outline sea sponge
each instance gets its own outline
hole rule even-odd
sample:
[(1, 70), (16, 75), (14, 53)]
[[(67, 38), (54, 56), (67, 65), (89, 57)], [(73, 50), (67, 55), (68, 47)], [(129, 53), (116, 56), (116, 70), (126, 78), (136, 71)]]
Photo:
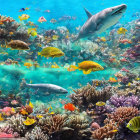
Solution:
[(126, 121), (132, 120), (131, 119), (139, 114), (139, 110), (137, 108), (133, 107), (120, 107), (116, 109), (115, 112), (113, 112), (109, 114), (107, 114), (107, 120), (106, 118), (104, 122), (107, 123), (109, 123), (111, 121), (115, 122), (119, 125), (125, 122)]
[(103, 140), (105, 138), (113, 138), (113, 137), (117, 132), (117, 127), (112, 123), (108, 123), (110, 124), (107, 124), (104, 126), (100, 128), (93, 131), (92, 134), (92, 138), (99, 140)]
[(73, 103), (79, 107), (80, 109), (84, 109), (84, 110), (91, 107), (91, 109), (93, 105), (99, 101), (103, 101), (105, 102), (110, 98), (112, 94), (111, 89), (111, 87), (106, 87), (99, 91), (100, 90), (96, 90), (94, 86), (89, 84), (87, 84), (87, 85), (79, 89), (75, 90), (72, 90), (77, 94), (73, 94), (70, 96)]
[(31, 132), (27, 132), (25, 135), (25, 138), (28, 140), (48, 140), (48, 136), (44, 134), (40, 128), (36, 126), (34, 129), (33, 128)]

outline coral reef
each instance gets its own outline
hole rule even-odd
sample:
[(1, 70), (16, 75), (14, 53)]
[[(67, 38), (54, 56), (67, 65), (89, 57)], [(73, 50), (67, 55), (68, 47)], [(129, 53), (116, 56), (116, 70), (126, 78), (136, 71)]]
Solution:
[(107, 120), (106, 118), (104, 122), (107, 123), (109, 123), (111, 121), (118, 123), (116, 124), (119, 125), (125, 122), (126, 121), (132, 120), (131, 119), (139, 114), (139, 110), (135, 107), (120, 107), (118, 108), (113, 112), (109, 114), (107, 114)]
[(27, 129), (25, 125), (24, 126), (23, 121), (25, 121), (25, 119), (20, 115), (15, 115), (17, 116), (12, 116), (10, 119), (9, 117), (7, 123), (11, 129), (15, 132), (17, 132), (20, 136), (24, 136), (26, 131), (27, 131)]
[(49, 134), (49, 135), (54, 132), (57, 131), (59, 131), (64, 125), (64, 124), (66, 117), (65, 115), (58, 115), (60, 114), (49, 117), (43, 118), (39, 120), (38, 124), (42, 130), (45, 134)]
[(113, 136), (117, 133), (117, 127), (114, 125), (116, 124), (110, 123), (108, 124), (107, 124), (104, 126), (93, 131), (92, 134), (92, 138), (99, 140), (103, 140), (105, 138), (111, 138), (112, 140)]
[(35, 127), (34, 130), (33, 128), (31, 132), (27, 132), (25, 135), (25, 138), (28, 140), (48, 140), (48, 136), (44, 134), (40, 128), (39, 127)]
[(91, 107), (89, 106), (93, 107), (94, 104), (99, 101), (103, 101), (105, 102), (110, 98), (112, 94), (111, 89), (111, 87), (106, 87), (104, 88), (100, 91), (96, 90), (95, 87), (89, 84), (87, 84), (87, 85), (79, 89), (75, 90), (72, 90), (76, 93), (74, 95), (73, 93), (70, 97), (72, 101), (72, 103), (73, 103), (79, 107), (81, 109), (87, 110), (86, 109)]
[(139, 97), (134, 95), (130, 96), (127, 97), (122, 95), (123, 96), (114, 95), (116, 96), (112, 96), (109, 101), (111, 105), (113, 105), (115, 107), (125, 106), (128, 107), (128, 106), (133, 107), (139, 107), (140, 103), (140, 101)]
[(14, 40), (19, 40), (17, 39), (24, 41), (28, 41), (29, 37), (27, 31), (24, 30), (24, 31), (19, 30), (18, 32), (18, 29), (20, 25), (21, 24), (19, 24), (14, 20), (10, 17), (8, 17), (0, 15), (0, 24), (1, 22), (0, 29), (0, 42), (4, 45), (6, 40), (8, 43), (9, 41)]

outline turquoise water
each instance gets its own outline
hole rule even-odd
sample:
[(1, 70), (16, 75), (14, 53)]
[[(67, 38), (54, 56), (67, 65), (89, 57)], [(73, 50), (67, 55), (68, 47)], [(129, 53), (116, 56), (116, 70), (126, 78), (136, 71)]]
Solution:
[[(31, 121), (23, 123), (20, 119), (19, 129), (24, 129), (24, 131), (15, 130), (14, 123), (11, 125), (13, 132), (7, 132), (0, 130), (0, 140), (3, 132), (19, 138), (28, 136), (28, 131), (30, 136), (27, 140), (94, 140), (89, 138), (88, 134), (93, 138), (94, 132), (102, 127), (106, 126), (105, 119), (109, 118), (105, 113), (114, 113), (118, 107), (129, 107), (137, 107), (130, 109), (134, 115), (130, 116), (130, 119), (125, 119), (123, 124), (112, 124), (116, 127), (109, 131), (114, 135), (113, 140), (121, 140), (121, 134), (124, 140), (139, 140), (140, 132), (136, 135), (126, 128), (125, 124), (135, 116), (140, 115), (137, 111), (134, 114), (133, 111), (140, 109), (140, 98), (139, 94), (140, 80), (140, 13), (139, 0), (129, 1), (131, 0), (116, 0), (112, 1), (108, 0), (19, 0), (0, 0), (0, 87), (0, 121), (0, 125), (6, 124), (10, 124), (7, 120), (15, 117), (19, 118), (20, 113), (22, 120), (34, 119), (34, 123), (29, 125), (24, 123), (31, 123)], [(120, 19), (116, 22), (113, 16), (122, 13), (121, 9), (111, 14), (112, 18), (105, 18), (107, 22), (95, 23), (89, 28), (81, 28), (87, 20), (89, 22), (86, 14), (84, 8), (88, 9), (93, 15), (107, 8), (117, 6), (122, 4), (126, 4), (127, 8)], [(50, 124), (53, 126), (58, 117), (65, 114), (70, 122), (69, 129), (61, 127), (48, 129), (53, 132), (48, 132), (47, 127), (46, 116), (50, 119)], [(104, 27), (109, 26), (106, 30), (98, 34), (91, 34), (93, 30), (99, 31), (100, 27)], [(35, 138), (31, 132), (37, 127), (39, 127), (38, 133), (39, 137)], [(53, 88), (44, 90), (43, 84), (53, 84)], [(65, 137), (61, 139), (61, 135), (66, 132), (70, 132), (71, 138)], [(41, 115), (46, 121), (41, 127), (40, 119), (36, 115)], [(19, 16), (23, 16), (23, 13), (29, 15), (29, 19), (25, 19), (21, 21)], [(93, 129), (91, 124), (94, 122), (98, 123), (101, 127)], [(48, 47), (55, 47), (56, 53), (47, 51)], [(47, 21), (42, 23), (37, 20), (43, 16)], [(42, 139), (40, 135), (46, 134), (49, 138)], [(12, 111), (3, 112), (5, 108), (9, 107)], [(20, 12), (20, 8), (29, 8), (27, 10)], [(88, 120), (87, 124), (83, 123), (83, 118)], [(76, 126), (72, 126), (74, 123), (69, 120), (73, 118)], [(69, 102), (73, 106), (66, 109)], [(71, 134), (71, 131), (75, 131), (74, 138)], [(131, 139), (127, 138), (127, 134), (132, 135)], [(18, 136), (14, 136), (14, 132), (18, 132)], [(80, 34), (78, 39), (74, 41), (79, 33)], [(52, 23), (52, 18), (57, 23)], [(49, 54), (43, 54), (44, 51)], [(106, 82), (104, 83), (100, 85), (100, 82)], [(111, 104), (114, 97), (114, 103)], [(49, 109), (53, 111), (50, 114)], [(101, 100), (103, 105), (100, 106)], [(87, 128), (82, 127), (83, 124)], [(108, 139), (108, 136), (103, 137)], [(9, 21), (13, 19), (16, 21)], [(53, 116), (55, 120), (53, 123)], [(41, 84), (41, 86), (35, 84)], [(16, 120), (12, 119), (13, 122)]]

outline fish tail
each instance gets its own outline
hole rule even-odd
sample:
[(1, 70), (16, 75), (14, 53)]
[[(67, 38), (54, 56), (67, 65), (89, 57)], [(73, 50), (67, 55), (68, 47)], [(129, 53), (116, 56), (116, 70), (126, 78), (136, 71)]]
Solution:
[(22, 81), (20, 85), (20, 89), (23, 90), (27, 85), (27, 84), (25, 80), (26, 79), (22, 79)]

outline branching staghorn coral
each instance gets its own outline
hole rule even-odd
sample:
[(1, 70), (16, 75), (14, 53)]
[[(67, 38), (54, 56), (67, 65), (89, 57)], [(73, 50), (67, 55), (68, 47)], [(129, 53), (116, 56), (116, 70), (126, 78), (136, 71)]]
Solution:
[(107, 124), (104, 126), (100, 128), (93, 131), (92, 134), (92, 138), (96, 139), (97, 140), (102, 140), (106, 138), (113, 138), (113, 137), (117, 132), (117, 127), (113, 124), (115, 123), (110, 123), (108, 124)]
[(95, 87), (89, 84), (87, 84), (87, 85), (79, 89), (73, 91), (77, 94), (73, 94), (70, 96), (73, 103), (79, 107), (81, 109), (86, 109), (90, 106), (92, 106), (99, 101), (103, 101), (105, 102), (110, 98), (112, 94), (111, 87), (106, 87), (104, 88), (100, 91), (96, 90)]
[(57, 131), (61, 130), (64, 125), (64, 124), (66, 117), (65, 115), (58, 115), (60, 114), (52, 116), (45, 118), (43, 118), (39, 120), (38, 124), (42, 130), (45, 134), (49, 134), (49, 135), (56, 131)]
[(48, 136), (44, 134), (40, 128), (39, 127), (35, 127), (31, 132), (27, 132), (25, 135), (26, 140), (48, 140)]
[(115, 112), (113, 112), (109, 114), (107, 114), (107, 119), (103, 122), (108, 123), (111, 121), (118, 123), (116, 124), (119, 125), (125, 122), (126, 121), (132, 120), (131, 119), (139, 114), (139, 110), (137, 108), (133, 107), (120, 107), (116, 109)]

